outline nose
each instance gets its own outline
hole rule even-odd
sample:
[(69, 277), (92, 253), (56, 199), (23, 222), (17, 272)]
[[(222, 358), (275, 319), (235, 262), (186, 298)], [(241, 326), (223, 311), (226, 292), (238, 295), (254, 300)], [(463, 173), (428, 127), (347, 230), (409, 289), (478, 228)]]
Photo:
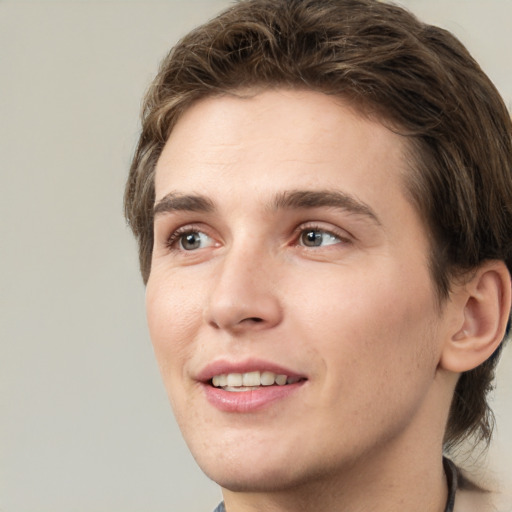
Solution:
[(278, 297), (279, 270), (271, 256), (257, 252), (233, 248), (222, 260), (215, 269), (215, 275), (205, 311), (205, 321), (216, 329), (226, 330), (238, 334), (247, 331), (256, 331), (268, 329), (276, 326), (281, 322), (283, 312), (281, 303)]

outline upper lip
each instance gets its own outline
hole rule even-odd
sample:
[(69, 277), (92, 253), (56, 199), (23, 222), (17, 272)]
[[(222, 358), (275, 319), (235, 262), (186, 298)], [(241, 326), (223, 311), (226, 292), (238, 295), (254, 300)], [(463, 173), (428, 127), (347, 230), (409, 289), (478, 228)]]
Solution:
[(215, 375), (220, 375), (236, 373), (245, 373), (255, 371), (269, 371), (279, 375), (285, 375), (289, 377), (295, 377), (306, 378), (306, 376), (288, 368), (272, 362), (259, 359), (248, 359), (241, 361), (231, 361), (223, 359), (214, 361), (208, 364), (201, 369), (196, 376), (196, 380), (203, 382), (209, 382)]

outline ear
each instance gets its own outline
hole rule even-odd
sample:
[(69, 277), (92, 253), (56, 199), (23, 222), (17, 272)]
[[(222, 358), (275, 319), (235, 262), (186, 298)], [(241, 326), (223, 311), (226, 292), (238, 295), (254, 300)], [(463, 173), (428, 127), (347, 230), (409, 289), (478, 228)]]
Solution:
[(451, 315), (455, 320), (443, 347), (440, 363), (440, 367), (456, 373), (461, 373), (475, 368), (488, 359), (499, 346), (503, 339), (510, 314), (511, 302), (511, 278), (504, 261), (487, 261), (480, 266), (470, 279), (454, 289), (449, 306)]

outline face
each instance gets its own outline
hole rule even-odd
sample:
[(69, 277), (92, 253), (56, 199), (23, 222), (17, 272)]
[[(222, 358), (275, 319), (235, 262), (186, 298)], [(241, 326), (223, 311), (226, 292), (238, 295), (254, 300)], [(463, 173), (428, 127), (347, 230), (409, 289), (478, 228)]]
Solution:
[(150, 333), (168, 395), (184, 437), (201, 468), (223, 487), (235, 490), (258, 490), (290, 486), (327, 474), (339, 474), (356, 461), (403, 446), (424, 427), (433, 395), (443, 327), (428, 266), (429, 243), (423, 223), (406, 197), (402, 176), (407, 172), (403, 139), (377, 122), (364, 117), (339, 100), (313, 91), (264, 91), (249, 97), (228, 96), (205, 99), (191, 107), (178, 122), (162, 153), (156, 169), (155, 238), (151, 272), (147, 286), (147, 311)]

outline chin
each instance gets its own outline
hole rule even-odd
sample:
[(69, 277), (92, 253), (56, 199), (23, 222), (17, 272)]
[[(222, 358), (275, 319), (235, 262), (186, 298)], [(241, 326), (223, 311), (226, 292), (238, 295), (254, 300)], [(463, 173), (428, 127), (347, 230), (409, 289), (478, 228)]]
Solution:
[(247, 451), (235, 454), (225, 453), (217, 457), (196, 457), (196, 461), (203, 472), (212, 480), (223, 488), (233, 492), (272, 492), (283, 491), (312, 483), (317, 480), (321, 480), (327, 469), (326, 464), (308, 464), (306, 460), (301, 463), (297, 458), (296, 453), (287, 455), (275, 453), (271, 457), (266, 449), (250, 456)]
[(252, 468), (247, 472), (243, 469), (235, 469), (231, 468), (227, 469), (218, 467), (211, 471), (206, 470), (202, 468), (206, 475), (223, 488), (233, 492), (243, 492), (247, 493), (258, 492), (272, 492), (281, 491), (295, 487), (309, 480), (309, 477), (298, 475), (295, 470), (291, 472), (289, 467), (270, 470), (266, 468), (257, 469)]
[(284, 484), (286, 479), (286, 473), (282, 468), (287, 466), (277, 461), (273, 462), (269, 460), (262, 460), (258, 457), (254, 457), (248, 456), (247, 452), (236, 455), (224, 452), (221, 456), (212, 457), (212, 455), (195, 457), (200, 469), (212, 480), (222, 487), (230, 490), (234, 492), (255, 492), (269, 490), (273, 488), (278, 488)]

